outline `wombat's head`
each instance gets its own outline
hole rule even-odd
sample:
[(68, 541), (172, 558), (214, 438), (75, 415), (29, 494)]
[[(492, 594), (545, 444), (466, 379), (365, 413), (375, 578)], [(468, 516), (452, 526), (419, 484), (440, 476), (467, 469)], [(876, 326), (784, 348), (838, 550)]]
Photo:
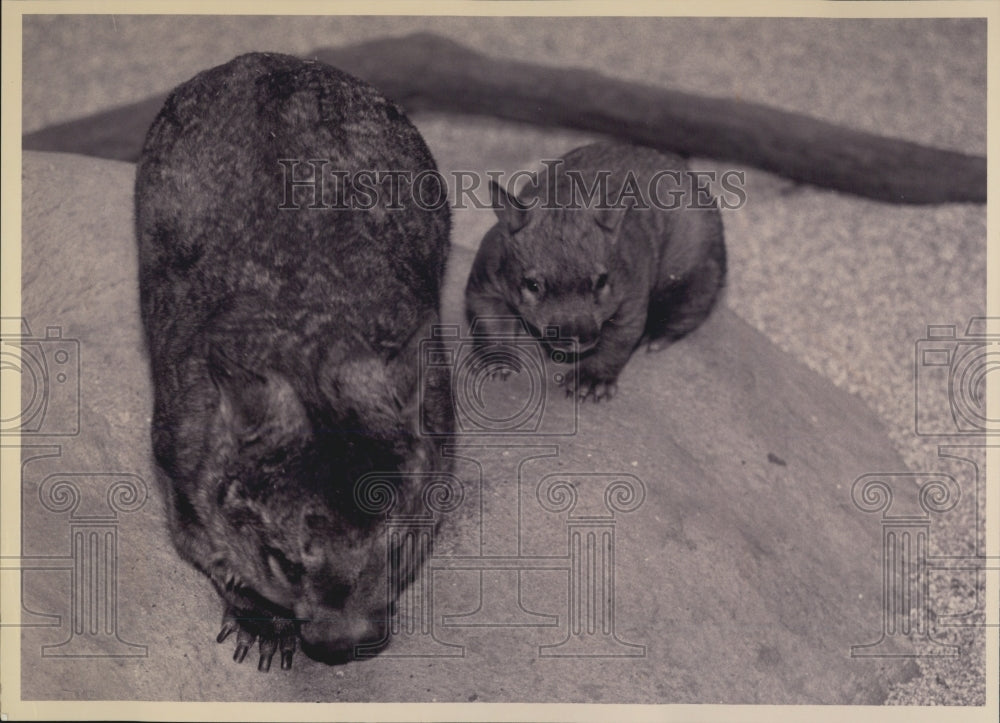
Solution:
[(395, 497), (394, 513), (404, 515), (420, 502), (419, 473), (433, 456), (413, 432), (407, 408), (397, 400), (392, 370), (374, 356), (330, 365), (330, 372), (320, 372), (314, 392), (322, 399), (318, 402), (279, 373), (249, 371), (216, 353), (210, 363), (212, 381), (218, 391), (218, 405), (206, 442), (211, 447), (201, 471), (203, 496), (195, 504), (195, 519), (208, 545), (207, 561), (201, 561), (221, 594), (235, 609), (299, 620), (303, 650), (312, 657), (333, 662), (348, 659), (354, 646), (383, 641), (388, 612), (394, 602), (387, 590), (400, 591), (423, 561), (416, 554), (404, 556), (386, 546), (386, 512), (358, 502), (357, 482), (373, 471), (382, 471), (393, 489), (381, 491)]
[(492, 201), (499, 220), (498, 230), (503, 236), (503, 251), (499, 269), (510, 304), (539, 336), (550, 327), (559, 327), (559, 338), (576, 340), (578, 351), (585, 353), (597, 345), (602, 327), (617, 311), (626, 291), (615, 282), (620, 277), (616, 250), (619, 227), (624, 214), (622, 209), (593, 209), (582, 205), (558, 207), (553, 204), (554, 194), (529, 199), (535, 204), (533, 209), (510, 197), (500, 185), (491, 182)]

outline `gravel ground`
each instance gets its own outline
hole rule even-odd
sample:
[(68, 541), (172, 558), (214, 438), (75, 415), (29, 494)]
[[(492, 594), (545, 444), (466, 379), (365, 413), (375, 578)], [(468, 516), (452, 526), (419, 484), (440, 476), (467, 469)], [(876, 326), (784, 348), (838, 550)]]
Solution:
[[(340, 18), (37, 16), (24, 19), (23, 128), (25, 132), (165, 91), (200, 70), (252, 49), (306, 54), (310, 49), (426, 29), (445, 34), (489, 54), (548, 64), (594, 68), (610, 76), (712, 95), (766, 103), (865, 130), (970, 153), (986, 153), (986, 24), (975, 20), (849, 20), (344, 17)], [(879, 416), (911, 471), (939, 470), (938, 440), (914, 434), (914, 349), (929, 324), (957, 324), (960, 336), (969, 317), (985, 315), (986, 263), (986, 214), (983, 206), (898, 207), (802, 186), (747, 168), (747, 205), (725, 216), (731, 267), (727, 304), (776, 343), (845, 390), (861, 397)], [(416, 120), (445, 169), (482, 168), (484, 153), (503, 170), (532, 166), (542, 153), (553, 158), (582, 140), (582, 136), (475, 118), (422, 114)], [(985, 701), (984, 644), (981, 628), (941, 628), (938, 636), (962, 647), (959, 658), (920, 659), (923, 676), (892, 692), (893, 704), (981, 704)], [(976, 550), (979, 522), (975, 505), (964, 504), (935, 520), (932, 546), (949, 555)], [(933, 578), (933, 610), (956, 612), (976, 604), (983, 587), (967, 576)], [(456, 213), (454, 243), (474, 248), (484, 228), (482, 214)], [(697, 168), (723, 168), (722, 164), (694, 160)]]

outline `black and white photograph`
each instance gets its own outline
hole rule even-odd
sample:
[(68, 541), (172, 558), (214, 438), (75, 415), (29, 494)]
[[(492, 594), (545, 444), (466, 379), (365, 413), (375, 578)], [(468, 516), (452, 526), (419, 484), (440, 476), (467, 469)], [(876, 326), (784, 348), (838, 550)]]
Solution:
[(989, 51), (1000, 15), (992, 3), (787, 3), (776, 10), (729, 5), (472, 2), (247, 6), (212, 4), (148, 10), (139, 5), (10, 2), (3, 5), (2, 517), (0, 714), (6, 719), (220, 720), (746, 720), (770, 705), (768, 715), (871, 714), (906, 705), (914, 720), (996, 720), (998, 707), (997, 472), (1000, 455), (1000, 306), (988, 283), (987, 152)]

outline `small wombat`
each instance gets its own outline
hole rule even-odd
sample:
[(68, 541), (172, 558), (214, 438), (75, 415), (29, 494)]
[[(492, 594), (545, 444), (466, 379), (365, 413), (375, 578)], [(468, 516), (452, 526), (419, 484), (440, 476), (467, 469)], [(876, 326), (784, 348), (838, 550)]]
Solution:
[[(385, 642), (387, 612), (421, 560), (387, 548), (386, 519), (356, 504), (356, 482), (369, 471), (387, 471), (396, 503), (392, 513), (405, 517), (421, 505), (419, 479), (446, 469), (437, 443), (419, 430), (449, 435), (454, 422), (447, 376), (423, 377), (418, 372), (418, 346), (439, 318), (439, 298), (449, 241), (450, 215), (446, 204), (434, 209), (418, 206), (410, 181), (417, 175), (444, 183), (422, 138), (400, 109), (369, 85), (324, 64), (279, 54), (247, 54), (196, 76), (171, 93), (149, 131), (137, 172), (135, 195), (142, 313), (154, 381), (153, 445), (158, 475), (167, 498), (171, 533), (178, 552), (210, 578), (227, 606), (219, 641), (237, 631), (236, 659), (241, 662), (255, 638), (260, 638), (260, 669), (267, 670), (277, 648), (287, 669), (298, 641), (309, 656), (330, 662), (348, 659), (356, 644)], [(377, 192), (377, 172), (392, 172), (397, 187), (391, 197)], [(349, 178), (368, 173), (367, 191), (354, 204)]]
[(550, 163), (514, 200), (497, 183), (491, 183), (492, 200), (499, 221), (483, 238), (466, 289), (467, 315), (487, 341), (491, 334), (509, 335), (517, 330), (498, 320), (490, 327), (489, 317), (520, 317), (533, 334), (552, 343), (550, 330), (557, 326), (559, 338), (576, 343), (576, 373), (566, 375), (567, 392), (597, 401), (614, 395), (618, 375), (643, 337), (654, 350), (695, 329), (709, 313), (725, 279), (726, 259), (721, 219), (715, 201), (693, 183), (683, 159), (642, 147), (599, 143), (575, 149), (555, 163)]

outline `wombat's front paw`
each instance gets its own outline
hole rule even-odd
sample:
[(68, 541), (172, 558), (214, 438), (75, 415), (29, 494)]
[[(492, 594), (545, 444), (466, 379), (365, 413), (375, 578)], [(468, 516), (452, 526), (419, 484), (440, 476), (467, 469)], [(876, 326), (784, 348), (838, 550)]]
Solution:
[(659, 337), (647, 340), (646, 351), (649, 353), (655, 353), (663, 350), (670, 345), (671, 341), (668, 339), (663, 337)]
[(246, 617), (229, 608), (224, 616), (222, 628), (217, 637), (217, 642), (221, 643), (229, 637), (233, 632), (237, 632), (236, 645), (233, 658), (235, 662), (242, 663), (254, 641), (259, 639), (259, 654), (258, 671), (268, 672), (275, 652), (281, 650), (281, 669), (286, 670), (291, 668), (293, 655), (295, 651), (299, 634), (297, 624), (294, 620), (276, 618)]
[(591, 376), (581, 371), (569, 372), (565, 375), (563, 383), (568, 397), (575, 394), (582, 402), (589, 397), (596, 403), (603, 399), (610, 400), (617, 393), (617, 384), (615, 379), (599, 379)]

